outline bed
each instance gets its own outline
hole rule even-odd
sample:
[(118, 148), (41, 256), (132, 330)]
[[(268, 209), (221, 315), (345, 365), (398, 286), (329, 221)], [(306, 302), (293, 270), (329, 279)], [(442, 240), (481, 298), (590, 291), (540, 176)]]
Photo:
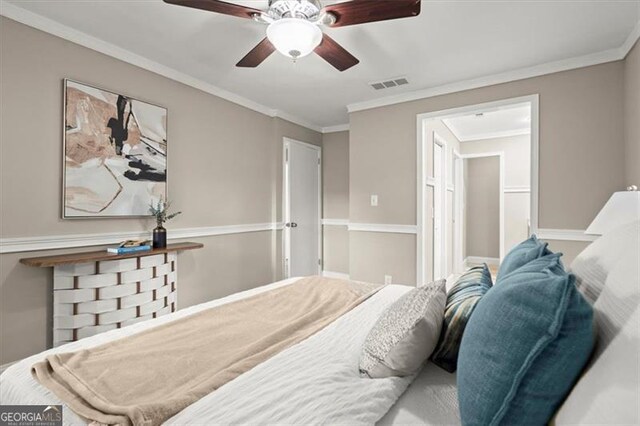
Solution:
[[(362, 346), (369, 331), (385, 308), (411, 289), (407, 286), (389, 285), (317, 333), (260, 364), (189, 406), (168, 420), (166, 424), (206, 424), (275, 423), (298, 424), (338, 423), (347, 424), (459, 424), (455, 374), (450, 374), (428, 362), (417, 376), (366, 380), (358, 374), (358, 364)], [(578, 279), (578, 287), (590, 298), (595, 310), (598, 333), (596, 349), (589, 365), (556, 415), (555, 424), (636, 424), (640, 422), (639, 400), (640, 348), (640, 222), (636, 222), (600, 238), (580, 254), (570, 268)], [(94, 346), (134, 334), (207, 309), (243, 299), (296, 282), (299, 278), (292, 278), (185, 309), (164, 317), (118, 329), (55, 348), (25, 359), (8, 368), (0, 378), (0, 399), (3, 404), (61, 404), (60, 400), (34, 380), (30, 373), (31, 366), (51, 353), (73, 351)], [(83, 420), (64, 406), (64, 424), (83, 424)]]
[[(403, 402), (387, 413), (392, 406), (405, 391), (415, 377), (393, 378), (374, 380), (361, 378), (357, 368), (362, 345), (369, 330), (387, 306), (412, 288), (407, 286), (391, 285), (385, 287), (370, 298), (313, 336), (273, 357), (191, 405), (169, 420), (166, 424), (293, 423), (352, 423), (373, 424), (386, 415), (380, 424), (402, 423), (432, 415), (435, 423), (456, 423), (457, 409), (455, 393), (455, 377), (432, 365), (427, 365), (410, 391), (404, 394)], [(0, 399), (3, 404), (63, 404), (56, 396), (33, 379), (30, 372), (31, 366), (49, 354), (73, 351), (95, 346), (146, 330), (215, 306), (219, 306), (296, 282), (299, 278), (292, 278), (181, 310), (170, 315), (73, 342), (24, 359), (8, 368), (0, 378)], [(85, 424), (81, 418), (64, 406), (64, 424)], [(425, 389), (437, 398), (429, 398), (430, 404), (424, 405)]]

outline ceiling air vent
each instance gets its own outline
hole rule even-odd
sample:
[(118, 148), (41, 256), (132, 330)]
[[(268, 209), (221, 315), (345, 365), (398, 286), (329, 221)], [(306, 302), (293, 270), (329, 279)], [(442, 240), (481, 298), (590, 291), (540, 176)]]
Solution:
[(372, 88), (376, 90), (381, 90), (409, 84), (409, 83), (406, 77), (396, 77), (398, 78), (387, 79), (382, 81), (378, 81), (369, 83)]

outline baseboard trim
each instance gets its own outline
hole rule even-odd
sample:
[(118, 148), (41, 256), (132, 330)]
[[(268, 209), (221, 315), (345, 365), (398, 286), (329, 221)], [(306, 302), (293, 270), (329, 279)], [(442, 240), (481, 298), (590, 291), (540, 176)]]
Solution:
[(337, 272), (322, 270), (322, 277), (333, 278), (349, 280), (350, 278), (349, 274)]
[(392, 233), (407, 234), (417, 234), (417, 226), (415, 225), (384, 224), (356, 223), (349, 223), (348, 227), (349, 231), (362, 232)]
[[(0, 254), (20, 252), (32, 252), (37, 251), (114, 244), (129, 239), (151, 238), (151, 231), (133, 231), (129, 232), (81, 234), (7, 238), (0, 239)], [(275, 231), (284, 229), (284, 223), (261, 223), (255, 224), (232, 225), (175, 229), (169, 231), (168, 239), (173, 240), (189, 238), (196, 238), (254, 232)]]
[(584, 230), (551, 229), (544, 229), (540, 228), (537, 233), (537, 237), (541, 239), (548, 240), (573, 241), (577, 241), (592, 242), (596, 240), (599, 236), (586, 234)]
[(464, 259), (464, 264), (468, 266), (468, 265), (473, 264), (481, 264), (486, 263), (487, 265), (498, 266), (500, 263), (500, 259), (498, 258), (483, 257), (473, 256), (469, 256)]

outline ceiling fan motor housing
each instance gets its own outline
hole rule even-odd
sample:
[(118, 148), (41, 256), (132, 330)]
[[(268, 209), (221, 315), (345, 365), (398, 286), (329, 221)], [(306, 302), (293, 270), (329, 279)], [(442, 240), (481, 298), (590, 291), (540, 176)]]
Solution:
[(298, 18), (308, 20), (313, 20), (317, 18), (322, 8), (319, 0), (269, 0), (269, 8), (268, 13), (269, 17), (275, 20), (286, 18)]

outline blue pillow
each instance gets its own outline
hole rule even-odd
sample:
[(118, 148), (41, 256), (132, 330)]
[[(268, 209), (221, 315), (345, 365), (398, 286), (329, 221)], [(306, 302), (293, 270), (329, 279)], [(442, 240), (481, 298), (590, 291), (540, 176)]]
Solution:
[(484, 265), (471, 268), (460, 277), (448, 293), (443, 322), (438, 344), (432, 356), (432, 362), (451, 373), (456, 372), (459, 349), (464, 329), (479, 299), (493, 286), (490, 272), (486, 264)]
[(498, 272), (497, 283), (501, 281), (502, 276), (510, 273), (516, 270), (522, 266), (532, 261), (541, 257), (553, 253), (547, 248), (548, 243), (540, 241), (534, 234), (530, 238), (519, 244), (509, 251), (502, 261)]
[(549, 254), (528, 263), (510, 274), (503, 276), (500, 284), (493, 287), (478, 303), (463, 335), (458, 361), (457, 383), (461, 420), (464, 425), (529, 425), (547, 424), (576, 381), (590, 355), (594, 342), (592, 329), (593, 311), (590, 304), (584, 299), (575, 286), (575, 277), (565, 272), (559, 260), (559, 254)]

